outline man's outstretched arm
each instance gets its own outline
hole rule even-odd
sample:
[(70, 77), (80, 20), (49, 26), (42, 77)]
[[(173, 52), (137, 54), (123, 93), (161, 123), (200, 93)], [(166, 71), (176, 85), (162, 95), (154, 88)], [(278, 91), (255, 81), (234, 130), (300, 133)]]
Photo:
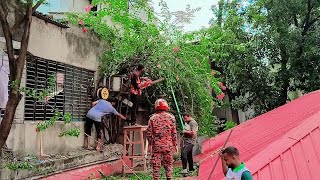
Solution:
[(123, 120), (126, 120), (127, 118), (121, 114), (119, 113), (116, 115)]

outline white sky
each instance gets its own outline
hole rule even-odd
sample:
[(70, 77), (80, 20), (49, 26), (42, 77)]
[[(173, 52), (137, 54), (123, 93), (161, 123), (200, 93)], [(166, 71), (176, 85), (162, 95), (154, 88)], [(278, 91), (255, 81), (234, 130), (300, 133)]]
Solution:
[[(191, 9), (194, 9), (201, 6), (201, 10), (195, 13), (195, 17), (191, 24), (189, 24), (185, 25), (184, 30), (187, 31), (191, 31), (201, 29), (204, 25), (204, 27), (208, 27), (209, 26), (209, 22), (213, 15), (212, 11), (210, 9), (212, 5), (217, 4), (217, 0), (165, 0), (171, 12), (173, 11), (184, 10), (189, 3), (191, 7)], [(159, 4), (160, 0), (152, 0), (154, 4), (154, 8), (156, 12), (160, 12), (161, 10), (159, 6)]]

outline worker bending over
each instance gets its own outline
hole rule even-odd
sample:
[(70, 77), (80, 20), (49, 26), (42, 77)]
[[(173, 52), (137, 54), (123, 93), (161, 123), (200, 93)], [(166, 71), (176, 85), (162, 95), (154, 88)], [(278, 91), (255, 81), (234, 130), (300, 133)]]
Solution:
[(96, 148), (97, 152), (102, 150), (102, 146), (101, 136), (102, 124), (101, 120), (104, 116), (109, 114), (113, 114), (124, 120), (127, 118), (122, 115), (123, 114), (118, 113), (116, 109), (114, 108), (110, 102), (101, 99), (92, 103), (92, 107), (88, 112), (86, 116), (85, 130), (84, 143), (84, 148), (89, 150), (94, 149), (89, 146), (90, 142), (88, 136), (91, 136), (91, 130), (93, 125), (95, 126), (97, 137), (97, 143)]

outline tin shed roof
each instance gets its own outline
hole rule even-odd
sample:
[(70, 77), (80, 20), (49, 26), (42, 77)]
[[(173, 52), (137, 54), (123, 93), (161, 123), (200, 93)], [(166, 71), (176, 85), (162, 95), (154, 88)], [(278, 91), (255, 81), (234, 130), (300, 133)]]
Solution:
[[(237, 147), (240, 152), (241, 159), (245, 162), (255, 179), (273, 179), (277, 180), (286, 179), (320, 179), (320, 178), (315, 168), (320, 167), (320, 100), (320, 91), (315, 91), (289, 103), (264, 114), (235, 127), (227, 144)], [(204, 159), (223, 145), (230, 131), (226, 131), (213, 138), (208, 140), (203, 143), (202, 152), (199, 159)], [(199, 175), (198, 179), (203, 180), (207, 179), (215, 161), (218, 157), (216, 155), (203, 161), (200, 166)], [(219, 162), (211, 178), (215, 180), (224, 178), (221, 166), (221, 162)]]

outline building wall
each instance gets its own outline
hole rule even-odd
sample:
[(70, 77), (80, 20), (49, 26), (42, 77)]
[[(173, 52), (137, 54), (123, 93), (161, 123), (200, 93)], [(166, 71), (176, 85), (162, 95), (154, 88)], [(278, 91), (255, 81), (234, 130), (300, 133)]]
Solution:
[[(48, 23), (43, 20), (33, 17), (31, 27), (30, 39), (28, 49), (30, 53), (36, 56), (55, 61), (94, 71), (97, 71), (99, 63), (99, 55), (108, 47), (99, 41), (99, 39), (89, 32), (83, 33), (81, 29), (77, 27), (66, 28), (62, 28), (52, 24)], [(16, 156), (21, 156), (31, 154), (40, 155), (40, 133), (36, 133), (35, 129), (38, 122), (32, 121), (24, 121), (24, 98), (22, 98), (17, 109), (14, 123), (7, 141), (8, 148), (12, 149)], [(59, 122), (42, 133), (43, 150), (44, 154), (55, 154), (65, 152), (79, 148), (83, 146), (83, 134), (82, 132), (79, 138), (71, 137), (58, 137), (59, 133), (67, 129), (70, 125), (66, 126), (63, 122)], [(0, 55), (4, 55), (5, 43), (4, 38), (0, 38)], [(26, 68), (25, 66), (21, 83), (21, 87), (25, 86), (26, 80)], [(84, 122), (74, 122), (73, 124), (79, 127), (83, 132)], [(20, 44), (16, 41), (15, 48), (19, 48)]]
[(67, 28), (61, 28), (55, 25), (47, 23), (44, 21), (33, 16), (31, 27), (30, 37), (30, 41), (28, 49), (29, 52), (36, 56), (64, 63), (67, 63), (72, 65), (90, 70), (97, 71), (99, 63), (98, 59), (100, 54), (107, 48), (103, 43), (99, 43), (99, 39), (88, 32), (84, 34), (81, 29), (76, 27)]
[(91, 5), (90, 4), (89, 0), (47, 0), (48, 4), (44, 4), (39, 7), (38, 10), (39, 11), (46, 13), (50, 13), (48, 14), (59, 12), (59, 13), (70, 12), (85, 12), (85, 7), (89, 5)]
[[(253, 109), (251, 108), (244, 112), (240, 110), (236, 113), (238, 113), (238, 117), (233, 117), (232, 113), (232, 109), (229, 107), (223, 107), (219, 108), (215, 108), (213, 111), (214, 115), (218, 117), (220, 119), (224, 119), (229, 121), (233, 121), (237, 123), (238, 120), (240, 124), (241, 123), (242, 123), (249, 119), (253, 117), (254, 113)], [(229, 97), (227, 96), (225, 96), (224, 101), (225, 103), (229, 103)]]
[(44, 155), (56, 154), (64, 152), (65, 153), (69, 151), (74, 150), (83, 146), (83, 137), (84, 137), (82, 133), (79, 137), (59, 137), (59, 133), (64, 131), (69, 128), (77, 126), (82, 131), (84, 130), (84, 122), (76, 122), (72, 125), (65, 125), (64, 122), (58, 122), (54, 125), (46, 130), (42, 133), (36, 133), (36, 127), (39, 122), (35, 121), (26, 121), (23, 123), (14, 123), (11, 129), (10, 134), (6, 143), (9, 148), (12, 149), (15, 156), (23, 156), (32, 154), (35, 155), (40, 155), (40, 136), (42, 135), (43, 150), (42, 150)]

